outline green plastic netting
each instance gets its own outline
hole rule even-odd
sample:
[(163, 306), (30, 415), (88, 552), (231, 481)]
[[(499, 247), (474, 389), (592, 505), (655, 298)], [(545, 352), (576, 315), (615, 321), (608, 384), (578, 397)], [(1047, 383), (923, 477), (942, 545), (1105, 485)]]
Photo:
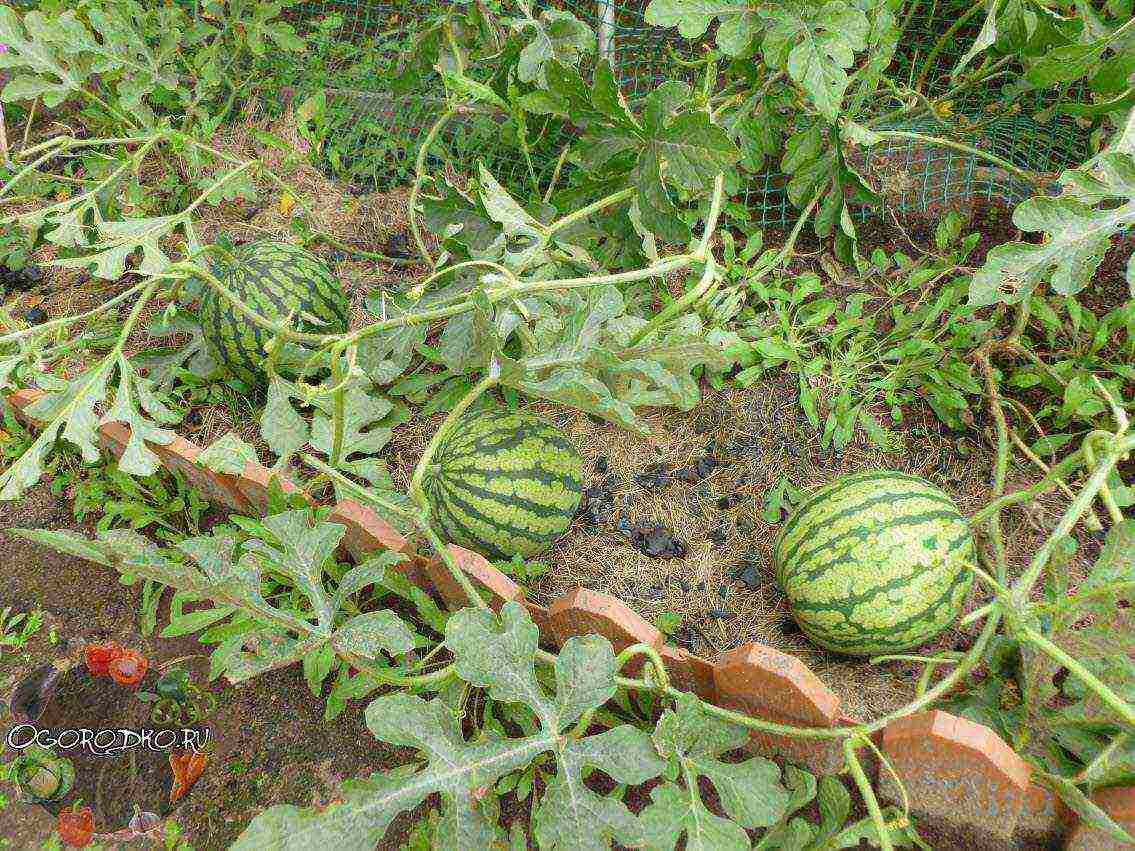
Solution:
[[(283, 81), (301, 95), (326, 90), (326, 155), (336, 176), (382, 188), (403, 184), (412, 176), (418, 142), (440, 112), (444, 101), (440, 81), (406, 95), (390, 90), (400, 52), (439, 0), (316, 0), (295, 10), (311, 24), (323, 23), (307, 55), (298, 59)], [(1044, 92), (1011, 92), (995, 79), (953, 102), (950, 116), (891, 126), (960, 140), (1036, 172), (1053, 173), (1088, 157), (1088, 136), (1066, 117), (1044, 118), (1051, 96)], [(970, 206), (980, 199), (1012, 205), (1029, 196), (1033, 189), (1004, 170), (990, 168), (985, 160), (948, 148), (904, 141), (872, 148), (859, 165), (880, 188), (885, 204), (899, 213), (923, 213)], [(696, 73), (681, 63), (701, 49), (670, 31), (647, 25), (642, 15), (648, 0), (615, 0), (613, 10), (606, 0), (561, 0), (533, 5), (568, 9), (599, 32), (604, 18), (612, 36), (609, 57), (626, 94), (633, 100), (666, 78), (690, 79)], [(447, 164), (462, 172), (479, 159), (513, 187), (547, 179), (569, 131), (558, 119), (540, 120), (527, 128), (528, 156), (524, 155), (513, 125), (478, 116), (451, 123), (431, 151), (431, 169)], [(969, 0), (932, 0), (913, 17), (888, 75), (909, 85), (921, 79), (922, 93), (934, 97), (949, 90), (949, 73), (976, 36), (982, 20)], [(784, 192), (786, 178), (774, 170), (748, 175), (732, 200), (743, 205), (751, 221), (760, 227), (786, 228), (799, 216)], [(879, 213), (860, 209), (860, 217)]]

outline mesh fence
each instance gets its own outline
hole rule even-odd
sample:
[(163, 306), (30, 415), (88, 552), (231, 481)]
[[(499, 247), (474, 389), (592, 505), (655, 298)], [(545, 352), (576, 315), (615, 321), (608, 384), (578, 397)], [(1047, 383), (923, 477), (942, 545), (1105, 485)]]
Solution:
[[(445, 106), (440, 80), (429, 80), (410, 94), (397, 94), (392, 88), (400, 52), (439, 7), (438, 0), (314, 0), (296, 10), (310, 22), (325, 22), (308, 55), (284, 72), (285, 81), (298, 92), (327, 91), (327, 155), (336, 176), (382, 188), (403, 184), (412, 176), (418, 143)], [(888, 126), (962, 140), (1034, 172), (1056, 172), (1087, 157), (1087, 137), (1069, 118), (1046, 118), (1046, 92), (1012, 93), (996, 76), (949, 102), (949, 115)], [(906, 140), (872, 148), (861, 163), (889, 207), (901, 213), (932, 213), (939, 209), (965, 207), (980, 199), (1012, 205), (1029, 196), (1031, 188), (1007, 172), (989, 168), (985, 160), (952, 149)], [(679, 37), (675, 31), (649, 26), (642, 15), (648, 0), (559, 0), (535, 5), (567, 9), (596, 30), (611, 33), (609, 55), (621, 85), (632, 102), (664, 79), (691, 79), (697, 72), (685, 64), (701, 47)], [(430, 152), (432, 168), (447, 162), (461, 172), (480, 159), (504, 182), (516, 188), (548, 178), (570, 131), (560, 119), (532, 119), (523, 143), (514, 124), (474, 115), (450, 123)], [(911, 20), (888, 75), (937, 99), (950, 91), (950, 73), (976, 35), (982, 21), (970, 0), (933, 0)], [(788, 228), (799, 214), (785, 194), (786, 178), (773, 169), (747, 176), (734, 197), (756, 226)]]

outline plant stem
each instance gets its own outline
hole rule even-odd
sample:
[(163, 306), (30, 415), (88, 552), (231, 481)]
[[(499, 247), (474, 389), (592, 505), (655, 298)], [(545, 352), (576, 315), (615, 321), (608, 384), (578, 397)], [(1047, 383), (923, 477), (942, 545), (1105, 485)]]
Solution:
[(954, 21), (954, 23), (943, 32), (928, 54), (924, 62), (923, 67), (915, 84), (915, 89), (921, 91), (936, 59), (946, 45), (950, 43), (957, 31), (986, 6), (985, 0), (980, 0)]
[(615, 670), (619, 671), (633, 658), (637, 656), (646, 656), (652, 664), (655, 671), (659, 687), (665, 690), (669, 685), (669, 678), (664, 662), (655, 648), (647, 644), (639, 643), (628, 646), (615, 657)]
[(425, 244), (419, 225), (417, 215), (417, 203), (425, 177), (425, 165), (429, 150), (446, 124), (457, 114), (457, 110), (450, 105), (442, 114), (430, 129), (419, 148), (415, 166), (415, 178), (408, 201), (407, 215), (413, 237), (422, 257), (430, 267), (435, 266), (435, 261)]
[(626, 187), (621, 190), (598, 200), (555, 221), (545, 228), (545, 235), (549, 237), (580, 220), (585, 219), (593, 213), (626, 200), (630, 198), (636, 191), (635, 187)]
[(1057, 542), (1069, 533), (1089, 507), (1106, 480), (1116, 461), (1135, 446), (1135, 437), (1128, 436), (1117, 441), (1093, 470), (1082, 489), (1049, 536), (1035, 554), (1025, 571), (1013, 587), (1015, 604), (1022, 609), (1027, 605), (1030, 593), (1047, 563)]
[(456, 562), (445, 544), (429, 524), (428, 520), (420, 524), (420, 529), (425, 535), (431, 546), (441, 559), (459, 585), (469, 601), (469, 605), (488, 610), (491, 609), (478, 592), (463, 569)]
[(570, 145), (565, 145), (557, 159), (549, 184), (544, 194), (543, 199), (545, 204), (549, 203), (555, 188), (558, 182), (570, 151)]
[(1070, 674), (1080, 680), (1088, 687), (1123, 720), (1125, 724), (1135, 730), (1135, 708), (1122, 699), (1078, 661), (1049, 639), (1030, 627), (1021, 628), (1021, 635), (1068, 670)]
[(856, 754), (856, 749), (859, 742), (854, 738), (846, 738), (843, 744), (844, 753), (848, 769), (858, 788), (876, 831), (881, 851), (894, 851), (894, 847), (877, 798)]
[(93, 317), (129, 299), (145, 289), (148, 283), (144, 281), (126, 290), (114, 297), (92, 309), (83, 313), (70, 316), (66, 316), (41, 324), (0, 336), (0, 345), (16, 341), (22, 338), (32, 336), (80, 322)]
[(977, 527), (984, 523), (996, 512), (1011, 505), (1030, 501), (1045, 492), (1057, 486), (1056, 482), (1079, 466), (1083, 458), (1083, 450), (1077, 450), (1049, 469), (1048, 473), (1038, 482), (1027, 488), (1007, 494), (993, 501), (975, 513), (970, 519), (971, 525)]
[(1035, 186), (1043, 185), (1044, 181), (1036, 174), (1021, 168), (1001, 157), (967, 144), (942, 137), (931, 136), (913, 131), (901, 130), (879, 130), (874, 132), (882, 138), (890, 138), (909, 139), (922, 142), (926, 144), (953, 149), (988, 161), (1010, 172), (1024, 181)]
[(428, 510), (428, 502), (422, 489), (423, 480), (437, 450), (443, 440), (465, 412), (480, 396), (499, 383), (499, 372), (494, 368), (457, 403), (437, 430), (427, 445), (413, 473), (410, 486), (410, 494), (423, 510)]
[(706, 220), (705, 229), (696, 249), (690, 258), (693, 262), (704, 262), (705, 266), (699, 283), (692, 289), (668, 305), (632, 336), (629, 342), (629, 347), (634, 347), (661, 328), (672, 319), (703, 298), (713, 285), (716, 277), (717, 266), (710, 250), (710, 243), (720, 215), (724, 193), (724, 174), (719, 174), (715, 180), (709, 213)]

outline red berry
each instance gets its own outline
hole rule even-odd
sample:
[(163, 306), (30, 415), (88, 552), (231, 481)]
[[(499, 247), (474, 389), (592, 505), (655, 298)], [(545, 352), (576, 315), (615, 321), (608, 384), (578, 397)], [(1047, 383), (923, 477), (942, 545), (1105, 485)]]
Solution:
[(144, 677), (148, 668), (148, 663), (145, 657), (133, 649), (123, 649), (118, 655), (111, 659), (108, 666), (108, 673), (113, 680), (120, 685), (131, 686), (137, 685)]
[(61, 810), (58, 817), (58, 831), (61, 839), (64, 844), (71, 847), (84, 847), (90, 844), (94, 831), (94, 822), (92, 810), (88, 807)]
[(108, 668), (111, 661), (123, 652), (121, 647), (117, 643), (108, 642), (103, 644), (88, 644), (85, 649), (85, 663), (91, 675), (95, 677), (108, 676), (109, 672)]

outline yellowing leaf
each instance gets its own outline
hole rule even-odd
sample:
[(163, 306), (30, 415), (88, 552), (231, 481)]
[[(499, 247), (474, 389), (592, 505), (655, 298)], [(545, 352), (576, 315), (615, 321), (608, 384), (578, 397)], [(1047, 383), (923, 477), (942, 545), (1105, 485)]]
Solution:
[(291, 215), (296, 203), (294, 197), (289, 193), (285, 193), (279, 198), (278, 207), (279, 211), (282, 216), (287, 217)]

